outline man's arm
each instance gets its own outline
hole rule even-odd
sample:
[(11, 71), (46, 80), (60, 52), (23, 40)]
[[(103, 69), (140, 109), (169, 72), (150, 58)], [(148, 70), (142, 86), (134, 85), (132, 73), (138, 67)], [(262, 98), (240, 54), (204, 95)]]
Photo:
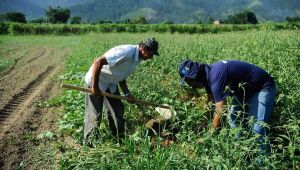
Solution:
[(223, 106), (225, 105), (225, 100), (224, 100), (217, 102), (215, 105), (216, 109), (215, 107), (215, 111), (216, 113), (213, 120), (213, 128), (217, 128), (220, 127), (220, 122), (222, 115)]
[(122, 80), (124, 81), (119, 82), (119, 84), (122, 90), (125, 95), (125, 96), (129, 98), (128, 102), (133, 103), (134, 103), (135, 98), (134, 97), (129, 90), (126, 82), (126, 79)]
[(126, 79), (122, 80), (124, 81), (119, 82), (119, 84), (122, 90), (125, 95), (128, 94), (130, 94), (130, 92), (127, 86)]
[(103, 65), (107, 65), (108, 63), (105, 57), (103, 56), (101, 57), (100, 57), (94, 60), (93, 66), (92, 79), (92, 94), (94, 95), (101, 94), (101, 92), (99, 88), (99, 85), (98, 85), (100, 73), (103, 66)]

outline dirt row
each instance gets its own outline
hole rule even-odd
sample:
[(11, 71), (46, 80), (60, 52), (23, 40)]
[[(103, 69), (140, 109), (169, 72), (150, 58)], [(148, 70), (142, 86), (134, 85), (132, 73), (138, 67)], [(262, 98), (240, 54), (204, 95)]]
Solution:
[(30, 158), (34, 148), (38, 145), (38, 141), (34, 140), (34, 136), (44, 131), (48, 131), (55, 128), (55, 123), (58, 116), (54, 113), (55, 111), (44, 108), (37, 107), (38, 103), (48, 100), (57, 94), (59, 90), (59, 85), (56, 78), (57, 74), (62, 70), (64, 60), (68, 53), (68, 51), (41, 46), (37, 47), (23, 46), (11, 46), (10, 49), (0, 49), (0, 54), (14, 59), (14, 62), (12, 66), (1, 73), (0, 82), (0, 152), (0, 169), (15, 169), (22, 166), (25, 163), (30, 165)]

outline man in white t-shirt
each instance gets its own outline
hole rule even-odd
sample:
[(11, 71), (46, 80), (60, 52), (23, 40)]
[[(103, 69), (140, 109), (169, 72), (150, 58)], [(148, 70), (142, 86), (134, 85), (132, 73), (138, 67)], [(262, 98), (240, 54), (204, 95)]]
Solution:
[(153, 55), (159, 55), (158, 50), (158, 42), (153, 38), (142, 41), (137, 45), (123, 45), (117, 46), (109, 50), (102, 56), (94, 60), (94, 62), (85, 77), (85, 81), (88, 87), (92, 88), (92, 93), (86, 93), (85, 102), (85, 115), (84, 136), (85, 142), (88, 142), (90, 137), (94, 134), (99, 135), (95, 129), (96, 127), (100, 125), (102, 114), (103, 103), (105, 103), (108, 111), (107, 114), (110, 128), (113, 135), (122, 138), (124, 137), (125, 127), (125, 121), (123, 116), (124, 112), (124, 105), (121, 100), (100, 96), (101, 92), (106, 92), (118, 95), (120, 95), (118, 88), (118, 83), (126, 97), (128, 97), (133, 104), (135, 99), (130, 92), (126, 83), (126, 79), (134, 70), (141, 60), (145, 60), (152, 59)]

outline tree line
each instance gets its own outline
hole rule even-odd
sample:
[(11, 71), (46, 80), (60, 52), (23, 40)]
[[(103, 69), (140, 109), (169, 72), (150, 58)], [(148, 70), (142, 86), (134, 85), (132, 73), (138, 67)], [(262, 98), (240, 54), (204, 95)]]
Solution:
[[(45, 11), (45, 18), (40, 18), (29, 21), (31, 23), (43, 23), (64, 24), (68, 22), (68, 20), (70, 24), (82, 24), (83, 22), (81, 17), (79, 16), (75, 16), (71, 17), (71, 12), (69, 9), (60, 7), (56, 7), (56, 8), (49, 6)], [(256, 16), (255, 13), (247, 10), (244, 10), (233, 15), (229, 15), (227, 19), (220, 20), (216, 20), (212, 18), (210, 18), (208, 23), (214, 23), (218, 24), (222, 23), (229, 24), (258, 24), (258, 21)], [(0, 22), (12, 22), (27, 23), (25, 14), (24, 14), (20, 12), (7, 12), (7, 13), (0, 15)], [(95, 23), (90, 23), (93, 24), (117, 23), (128, 24), (148, 24), (148, 22), (145, 17), (138, 17), (134, 19), (127, 19), (123, 21), (119, 21), (115, 22), (108, 20), (99, 20), (99, 21)], [(287, 16), (286, 21), (291, 22), (299, 22), (300, 20), (300, 16), (296, 16), (294, 17), (288, 17)], [(171, 21), (163, 21), (162, 24), (173, 24), (173, 22)], [(202, 24), (202, 22), (200, 21), (196, 21), (195, 24)], [(87, 23), (89, 22), (84, 22)]]
[(21, 23), (9, 22), (1, 23), (0, 21), (0, 34), (23, 35), (60, 35), (79, 34), (83, 34), (92, 32), (107, 33), (114, 32), (118, 33), (122, 32), (137, 33), (153, 32), (164, 33), (176, 33), (193, 34), (216, 33), (236, 31), (255, 30), (291, 30), (300, 29), (300, 22), (296, 22), (274, 23), (252, 24), (224, 24), (220, 25), (210, 24), (115, 24), (97, 24), (93, 25), (89, 24), (41, 24)]

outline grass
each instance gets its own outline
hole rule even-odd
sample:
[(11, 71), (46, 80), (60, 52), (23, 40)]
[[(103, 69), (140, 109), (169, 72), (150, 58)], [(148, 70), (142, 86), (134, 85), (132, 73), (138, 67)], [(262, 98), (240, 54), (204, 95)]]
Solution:
[(0, 72), (7, 69), (11, 64), (12, 66), (12, 62), (7, 60), (3, 58), (0, 58)]
[(11, 36), (4, 35), (0, 36), (0, 73), (4, 72), (10, 68), (16, 63), (18, 59), (22, 58), (31, 47), (38, 46), (46, 46), (56, 48), (58, 48), (63, 51), (63, 50), (70, 49), (74, 49), (81, 43), (80, 40), (82, 36), (27, 36)]

